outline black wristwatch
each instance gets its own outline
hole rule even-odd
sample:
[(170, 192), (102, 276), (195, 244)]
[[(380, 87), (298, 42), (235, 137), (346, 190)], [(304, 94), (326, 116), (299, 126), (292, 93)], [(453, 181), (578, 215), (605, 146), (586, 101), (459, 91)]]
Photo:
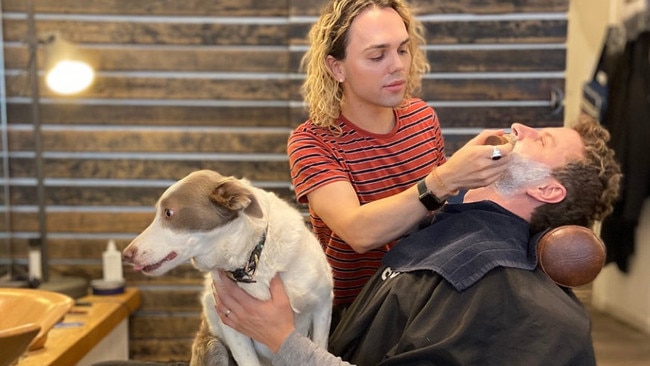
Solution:
[(430, 191), (429, 191), (427, 187), (424, 179), (420, 180), (417, 185), (419, 197), (420, 202), (430, 211), (434, 211), (442, 207), (446, 202), (446, 200), (442, 200), (440, 199)]

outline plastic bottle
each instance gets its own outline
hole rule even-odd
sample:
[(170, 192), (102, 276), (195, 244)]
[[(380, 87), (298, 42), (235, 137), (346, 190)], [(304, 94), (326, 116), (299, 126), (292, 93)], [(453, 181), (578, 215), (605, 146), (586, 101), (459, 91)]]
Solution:
[(28, 261), (29, 279), (40, 280), (42, 277), (42, 270), (41, 253), (38, 248), (30, 248), (28, 254)]
[(38, 287), (38, 284), (43, 277), (42, 274), (42, 268), (41, 239), (30, 239), (29, 242), (28, 261), (29, 281), (33, 283)]
[(104, 281), (123, 281), (123, 277), (122, 256), (120, 252), (116, 249), (115, 240), (109, 240), (106, 250), (103, 254), (103, 276)]

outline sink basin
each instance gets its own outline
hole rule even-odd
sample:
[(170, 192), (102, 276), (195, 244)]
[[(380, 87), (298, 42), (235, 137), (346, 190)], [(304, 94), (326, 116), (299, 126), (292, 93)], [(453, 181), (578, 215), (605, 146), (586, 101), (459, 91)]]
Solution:
[[(47, 339), (47, 334), (54, 325), (61, 320), (74, 304), (74, 300), (70, 297), (66, 295), (54, 292), (35, 289), (9, 288), (0, 288), (0, 329), (0, 333), (8, 331), (18, 327), (24, 327), (29, 324), (38, 326), (40, 328), (29, 344), (29, 350), (35, 350), (43, 347)], [(10, 338), (0, 338), (0, 350), (9, 349), (5, 341), (16, 339)]]
[(0, 366), (8, 366), (15, 365), (20, 356), (27, 350), (29, 345), (42, 328), (38, 325), (33, 323), (29, 323), (9, 328), (0, 330)]

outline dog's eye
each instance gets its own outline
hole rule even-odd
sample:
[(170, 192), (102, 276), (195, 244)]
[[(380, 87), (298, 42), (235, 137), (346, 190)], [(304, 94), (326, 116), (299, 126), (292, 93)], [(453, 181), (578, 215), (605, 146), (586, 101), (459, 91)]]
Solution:
[(170, 218), (174, 215), (174, 211), (171, 209), (168, 208), (164, 209), (164, 216), (168, 218)]

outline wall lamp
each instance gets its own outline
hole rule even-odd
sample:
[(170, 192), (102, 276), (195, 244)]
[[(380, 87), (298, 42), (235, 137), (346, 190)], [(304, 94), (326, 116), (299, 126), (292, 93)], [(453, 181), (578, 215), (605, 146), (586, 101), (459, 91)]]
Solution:
[(67, 95), (75, 94), (84, 90), (90, 86), (94, 80), (94, 69), (82, 56), (76, 46), (62, 37), (57, 33), (50, 33), (38, 41), (42, 44), (44, 52), (44, 72), (45, 82), (49, 89), (58, 94)]

